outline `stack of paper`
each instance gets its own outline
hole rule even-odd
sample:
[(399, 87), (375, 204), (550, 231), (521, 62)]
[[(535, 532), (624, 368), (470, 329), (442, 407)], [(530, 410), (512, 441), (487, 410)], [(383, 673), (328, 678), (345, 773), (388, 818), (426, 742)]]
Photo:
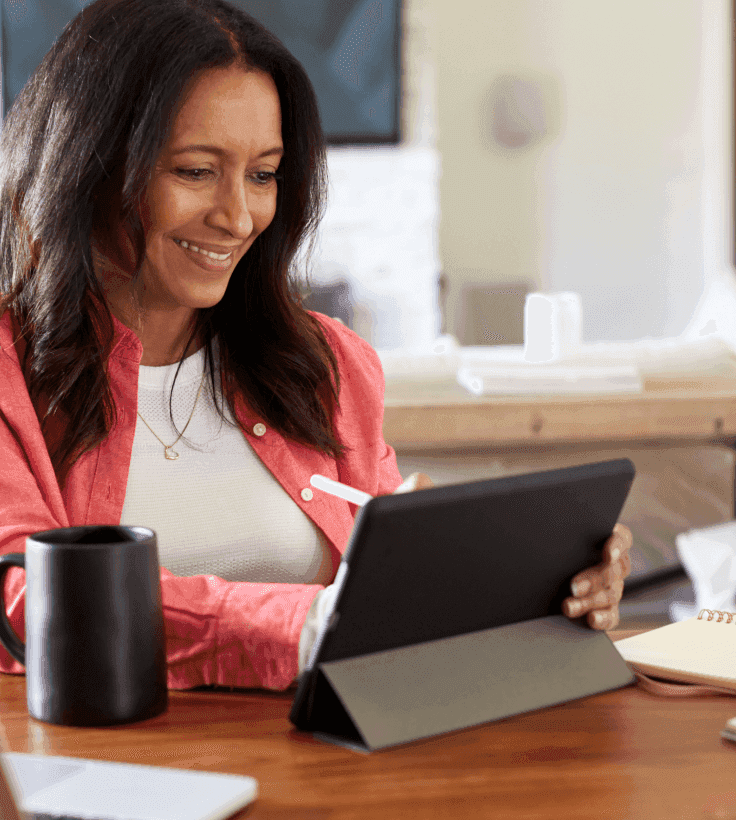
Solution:
[(455, 338), (449, 334), (437, 338), (433, 344), (425, 348), (417, 349), (377, 350), (383, 368), (386, 381), (433, 382), (441, 381), (454, 383), (459, 363), (459, 347)]
[(618, 393), (639, 392), (644, 388), (637, 368), (625, 365), (597, 366), (554, 363), (549, 365), (524, 363), (516, 365), (475, 365), (459, 367), (457, 381), (474, 395), (499, 394), (597, 393)]
[(444, 335), (426, 348), (378, 351), (387, 382), (405, 382), (435, 384), (453, 384), (457, 382), (474, 395), (497, 394), (557, 394), (634, 393), (642, 391), (645, 379), (660, 376), (733, 376), (736, 372), (736, 356), (730, 346), (717, 336), (693, 340), (678, 338), (582, 344), (575, 352), (554, 361), (541, 363), (525, 361), (524, 346), (459, 346), (455, 337)]

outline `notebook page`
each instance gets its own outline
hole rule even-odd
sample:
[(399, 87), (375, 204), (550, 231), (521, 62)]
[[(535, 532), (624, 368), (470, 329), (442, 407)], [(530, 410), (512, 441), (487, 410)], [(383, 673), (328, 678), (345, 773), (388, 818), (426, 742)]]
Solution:
[(615, 643), (616, 648), (627, 662), (646, 674), (685, 683), (707, 683), (736, 690), (736, 617), (728, 623), (724, 620), (710, 620), (701, 612), (700, 616), (652, 630), (643, 634), (620, 640)]

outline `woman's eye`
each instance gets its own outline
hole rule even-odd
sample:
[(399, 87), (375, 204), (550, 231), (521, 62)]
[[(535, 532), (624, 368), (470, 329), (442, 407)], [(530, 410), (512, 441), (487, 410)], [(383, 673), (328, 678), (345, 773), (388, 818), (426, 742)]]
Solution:
[(252, 177), (259, 186), (265, 188), (276, 184), (277, 180), (281, 179), (281, 175), (277, 173), (261, 171), (262, 172), (256, 172)]
[(196, 180), (196, 181), (204, 179), (213, 172), (208, 169), (194, 168), (196, 169), (185, 169), (181, 168), (176, 170), (178, 174), (188, 179)]
[[(269, 188), (276, 185), (277, 180), (281, 179), (281, 175), (275, 172), (265, 171), (259, 171), (250, 175), (250, 179), (254, 181), (258, 187), (265, 188)], [(193, 169), (179, 168), (175, 172), (183, 178), (194, 181), (204, 181), (215, 174), (211, 169), (195, 168)]]

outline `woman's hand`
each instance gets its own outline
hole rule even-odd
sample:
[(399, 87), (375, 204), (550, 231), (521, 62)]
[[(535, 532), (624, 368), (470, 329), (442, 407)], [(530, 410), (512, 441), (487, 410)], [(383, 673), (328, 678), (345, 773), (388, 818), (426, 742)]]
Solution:
[(562, 605), (563, 613), (570, 618), (577, 618), (587, 614), (587, 622), (594, 629), (607, 630), (615, 628), (619, 622), (618, 604), (622, 596), (624, 581), (631, 569), (630, 551), (632, 544), (632, 533), (624, 524), (616, 523), (612, 534), (604, 546), (604, 559), (602, 563), (581, 572), (572, 579), (571, 586), (573, 596), (564, 600)]

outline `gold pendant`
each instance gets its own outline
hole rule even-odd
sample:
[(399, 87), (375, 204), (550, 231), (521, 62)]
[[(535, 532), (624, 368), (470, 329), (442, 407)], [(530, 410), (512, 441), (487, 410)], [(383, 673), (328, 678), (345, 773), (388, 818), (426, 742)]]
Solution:
[(165, 447), (165, 458), (169, 460), (175, 460), (179, 458), (179, 453), (174, 450), (170, 447)]

